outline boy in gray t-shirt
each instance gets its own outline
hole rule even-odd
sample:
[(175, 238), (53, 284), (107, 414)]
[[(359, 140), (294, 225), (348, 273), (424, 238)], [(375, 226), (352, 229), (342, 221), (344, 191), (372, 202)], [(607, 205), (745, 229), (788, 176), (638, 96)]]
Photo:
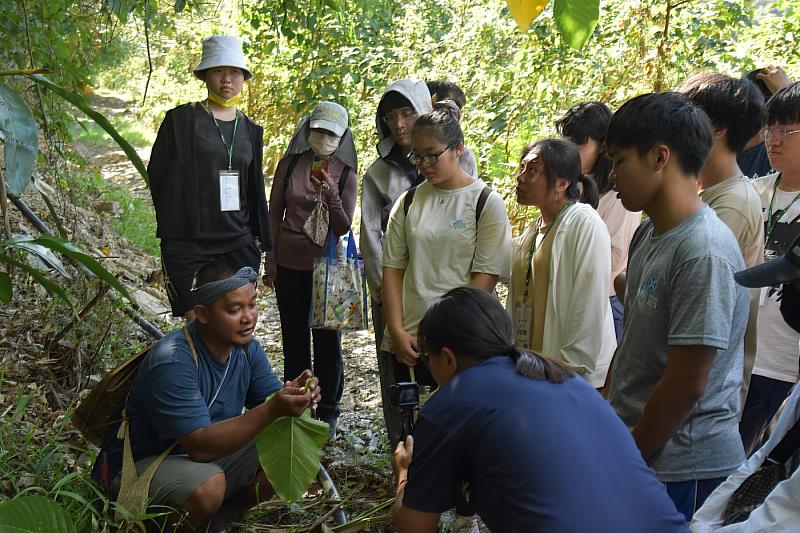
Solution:
[(649, 218), (637, 231), (630, 247), (625, 305), (625, 328), (605, 387), (610, 403), (629, 428), (646, 461), (654, 470), (678, 508), (689, 519), (711, 491), (745, 460), (738, 432), (739, 395), (742, 382), (743, 340), (748, 314), (748, 291), (734, 282), (733, 274), (745, 266), (733, 233), (698, 196), (696, 179), (712, 145), (710, 121), (704, 112), (676, 93), (645, 94), (624, 104), (613, 117), (608, 132), (609, 153), (614, 161), (614, 185), (624, 206), (631, 211), (644, 210)]

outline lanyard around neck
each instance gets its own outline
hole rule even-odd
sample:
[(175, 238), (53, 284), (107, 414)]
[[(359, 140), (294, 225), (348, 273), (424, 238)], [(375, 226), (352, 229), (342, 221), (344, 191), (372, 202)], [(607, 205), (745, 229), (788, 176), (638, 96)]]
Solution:
[(776, 216), (773, 220), (773, 210), (774, 202), (781, 176), (779, 174), (774, 184), (770, 202), (768, 208), (768, 212), (766, 234), (767, 243), (772, 235), (778, 220), (784, 216), (788, 211), (800, 198), (800, 193), (798, 193), (786, 207), (775, 212)]
[(239, 119), (239, 114), (236, 110), (232, 135), (230, 144), (227, 143), (218, 121), (209, 107), (206, 107), (207, 110), (215, 124), (223, 144), (225, 146), (228, 156), (228, 170), (232, 170), (232, 157), (235, 138), (237, 128)]
[[(523, 302), (527, 302), (528, 300), (529, 287), (532, 276), (532, 260), (537, 248), (538, 235), (541, 229), (542, 218), (541, 215), (536, 224), (533, 237), (527, 257), (527, 270), (523, 298)], [(575, 204), (572, 202), (567, 202), (558, 212), (551, 223), (547, 227), (541, 241), (543, 243), (554, 226), (556, 226), (560, 216), (570, 207)]]

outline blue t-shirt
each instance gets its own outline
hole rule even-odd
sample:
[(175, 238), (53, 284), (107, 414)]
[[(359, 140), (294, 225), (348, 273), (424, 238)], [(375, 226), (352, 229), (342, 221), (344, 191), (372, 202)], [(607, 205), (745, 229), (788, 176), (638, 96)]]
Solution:
[(768, 156), (765, 143), (760, 143), (755, 146), (741, 152), (737, 154), (737, 163), (745, 177), (753, 178), (770, 174), (772, 169)]
[(471, 505), (491, 530), (498, 532), (661, 532), (688, 531), (688, 527), (652, 471), (645, 464), (630, 433), (608, 404), (590, 385), (580, 378), (571, 378), (560, 384), (527, 378), (516, 373), (513, 361), (507, 357), (495, 357), (459, 373), (432, 396), (423, 407), (413, 432), (414, 450), (403, 503), (409, 508), (423, 512), (440, 513), (455, 507), (464, 486), (468, 483)]
[[(130, 420), (130, 436), (135, 461), (159, 454), (181, 436), (210, 425), (242, 414), (244, 408), (255, 407), (281, 388), (282, 384), (273, 371), (261, 344), (253, 338), (246, 346), (235, 346), (227, 363), (218, 363), (204, 347), (192, 321), (188, 326), (198, 353), (198, 365), (194, 361), (191, 350), (181, 330), (170, 333), (153, 346), (140, 365), (127, 402), (127, 413)], [(171, 453), (185, 453), (179, 446)]]

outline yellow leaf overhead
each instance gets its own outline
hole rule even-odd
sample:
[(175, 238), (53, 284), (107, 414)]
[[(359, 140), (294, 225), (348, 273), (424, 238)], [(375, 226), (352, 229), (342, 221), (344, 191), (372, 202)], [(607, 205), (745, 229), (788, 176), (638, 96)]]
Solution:
[(506, 0), (511, 14), (521, 31), (526, 32), (531, 22), (539, 16), (547, 5), (550, 0)]

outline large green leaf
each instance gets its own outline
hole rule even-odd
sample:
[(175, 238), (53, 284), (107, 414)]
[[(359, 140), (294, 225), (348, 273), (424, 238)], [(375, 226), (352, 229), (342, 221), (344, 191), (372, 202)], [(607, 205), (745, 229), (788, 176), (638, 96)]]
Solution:
[(130, 301), (134, 301), (124, 286), (107, 270), (96, 260), (79, 249), (70, 242), (51, 235), (42, 235), (34, 239), (19, 242), (23, 243), (28, 242), (40, 245), (63, 254), (73, 259), (81, 264), (94, 274), (96, 277), (110, 286)]
[(32, 113), (21, 96), (7, 85), (0, 80), (0, 138), (4, 143), (4, 151), (7, 183), (9, 191), (16, 196), (20, 196), (28, 186), (38, 150), (37, 139), (37, 127)]
[(599, 19), (599, 10), (600, 0), (555, 0), (554, 9), (554, 17), (559, 31), (563, 39), (574, 49), (581, 49), (590, 38)]
[(11, 300), (13, 292), (12, 289), (11, 279), (8, 273), (4, 272), (0, 272), (0, 301), (8, 304)]
[(68, 91), (44, 76), (37, 74), (27, 76), (28, 78), (52, 91), (68, 101), (77, 107), (93, 120), (109, 134), (117, 143), (124, 152), (148, 185), (149, 185), (149, 180), (145, 165), (134, 148), (120, 135), (106, 117), (92, 108), (81, 95)]
[(302, 417), (282, 417), (271, 423), (258, 434), (255, 441), (257, 446), (260, 463), (276, 493), (284, 501), (289, 503), (300, 499), (316, 477), (319, 471), (323, 445), (327, 440), (329, 428), (327, 423), (312, 419), (307, 410)]
[(73, 302), (72, 302), (64, 289), (49, 279), (41, 272), (27, 264), (17, 260), (14, 258), (5, 254), (0, 253), (0, 263), (5, 263), (20, 268), (32, 277), (49, 292), (58, 296), (71, 307), (73, 307)]
[(74, 533), (76, 529), (71, 517), (56, 503), (43, 496), (21, 496), (0, 504), (0, 531), (12, 533), (20, 532), (31, 533)]

